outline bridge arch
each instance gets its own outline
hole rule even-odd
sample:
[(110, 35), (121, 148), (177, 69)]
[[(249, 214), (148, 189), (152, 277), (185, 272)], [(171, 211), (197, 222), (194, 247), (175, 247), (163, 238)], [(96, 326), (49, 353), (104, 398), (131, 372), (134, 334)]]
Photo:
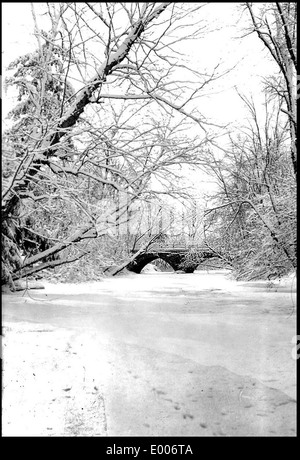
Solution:
[(178, 268), (176, 264), (175, 265), (166, 254), (152, 253), (142, 253), (135, 261), (128, 265), (127, 269), (136, 273), (141, 273), (142, 269), (147, 265), (155, 260), (160, 259), (169, 264), (175, 272)]

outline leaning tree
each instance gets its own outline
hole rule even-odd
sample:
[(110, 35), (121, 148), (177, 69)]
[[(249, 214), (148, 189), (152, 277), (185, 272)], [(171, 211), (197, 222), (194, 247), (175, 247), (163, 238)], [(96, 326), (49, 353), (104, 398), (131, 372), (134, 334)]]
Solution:
[[(38, 47), (36, 51), (19, 58), (11, 64), (7, 86), (17, 88), (18, 103), (11, 113), (12, 126), (5, 132), (3, 152), (2, 237), (2, 282), (10, 282), (43, 269), (76, 260), (87, 253), (84, 242), (107, 235), (116, 224), (127, 222), (130, 205), (149, 193), (152, 177), (158, 177), (173, 194), (177, 193), (173, 178), (178, 164), (196, 164), (199, 160), (199, 153), (209, 138), (206, 121), (193, 102), (207, 83), (218, 77), (214, 68), (210, 75), (189, 70), (180, 51), (181, 41), (199, 38), (204, 29), (198, 24), (204, 4), (148, 3), (86, 3), (43, 4), (50, 26), (47, 32), (39, 27), (37, 15), (32, 5), (32, 10)], [(191, 122), (200, 129), (193, 137), (184, 130)]]

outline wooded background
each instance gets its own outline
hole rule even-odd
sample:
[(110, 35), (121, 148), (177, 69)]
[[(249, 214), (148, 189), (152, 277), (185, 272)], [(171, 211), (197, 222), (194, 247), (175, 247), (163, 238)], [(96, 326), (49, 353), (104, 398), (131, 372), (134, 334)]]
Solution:
[[(39, 273), (55, 275), (68, 280), (98, 279), (108, 266), (121, 264), (129, 260), (131, 251), (137, 244), (146, 246), (154, 237), (177, 238), (207, 246), (216, 253), (219, 265), (231, 269), (237, 278), (251, 279), (279, 277), (296, 270), (296, 184), (297, 166), (296, 107), (297, 101), (296, 2), (240, 4), (241, 13), (248, 15), (248, 26), (244, 34), (256, 34), (277, 70), (261, 82), (265, 103), (257, 108), (251, 94), (239, 94), (248, 111), (247, 124), (228, 129), (227, 142), (219, 141), (219, 130), (223, 137), (227, 127), (216, 125), (201, 112), (201, 97), (212, 83), (223, 76), (217, 65), (210, 73), (198, 71), (185, 63), (181, 45), (200, 42), (205, 30), (202, 22), (206, 3), (44, 3), (50, 27), (44, 31), (39, 24), (39, 17), (32, 3), (36, 50), (11, 62), (5, 85), (17, 93), (17, 104), (9, 113), (10, 127), (3, 132), (2, 161), (2, 283), (14, 288), (16, 280)], [(198, 171), (200, 182), (204, 172), (216, 183), (215, 191), (197, 200), (197, 190), (188, 186), (189, 171)], [(186, 258), (197, 257), (197, 251), (193, 250)]]

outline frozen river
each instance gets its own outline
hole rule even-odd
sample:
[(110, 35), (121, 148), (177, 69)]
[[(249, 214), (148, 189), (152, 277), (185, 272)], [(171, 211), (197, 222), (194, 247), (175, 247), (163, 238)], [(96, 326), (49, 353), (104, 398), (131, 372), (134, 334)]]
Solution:
[(3, 295), (4, 357), (3, 434), (81, 436), (295, 436), (296, 360), (292, 357), (293, 339), (296, 334), (295, 288), (292, 278), (280, 283), (254, 282), (234, 282), (226, 272), (197, 272), (193, 274), (155, 273), (108, 278), (103, 281), (79, 284), (45, 284), (45, 289), (24, 294)]

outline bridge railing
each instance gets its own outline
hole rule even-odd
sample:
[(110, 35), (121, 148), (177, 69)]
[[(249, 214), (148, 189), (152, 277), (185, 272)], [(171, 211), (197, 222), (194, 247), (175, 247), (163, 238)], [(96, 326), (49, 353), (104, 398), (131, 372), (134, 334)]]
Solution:
[[(195, 249), (196, 250), (202, 249), (206, 249), (204, 241), (200, 241), (197, 242), (193, 239), (188, 238), (187, 236), (177, 235), (173, 237), (167, 235), (163, 235), (151, 243), (146, 251), (165, 249), (163, 250), (171, 249), (169, 250), (179, 248), (186, 251)], [(136, 245), (134, 252), (138, 251), (142, 248), (142, 244), (137, 246)]]
[[(154, 243), (153, 244), (149, 246), (145, 252), (176, 252), (189, 252), (190, 250), (194, 250), (200, 252), (210, 252), (210, 250), (206, 247), (202, 245), (195, 245), (197, 244), (191, 245), (178, 246), (163, 244), (165, 245), (158, 245)], [(137, 251), (142, 248), (140, 248), (136, 247), (133, 252), (139, 252)]]
[(182, 239), (175, 239), (173, 240), (169, 240), (155, 241), (149, 246), (166, 247), (178, 247), (191, 248), (195, 247), (204, 246), (204, 242), (198, 243), (193, 242), (195, 241), (189, 241)]

